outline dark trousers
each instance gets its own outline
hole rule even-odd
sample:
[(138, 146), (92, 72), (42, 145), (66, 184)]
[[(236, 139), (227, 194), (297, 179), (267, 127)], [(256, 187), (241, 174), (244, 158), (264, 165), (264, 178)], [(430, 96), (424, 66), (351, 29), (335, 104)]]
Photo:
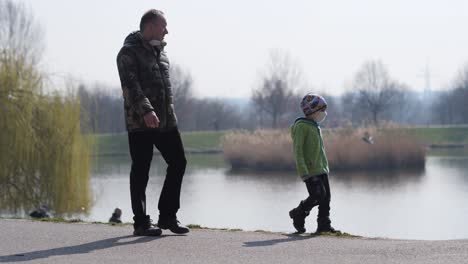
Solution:
[(318, 219), (328, 219), (330, 214), (330, 204), (331, 198), (330, 187), (328, 178), (328, 174), (321, 174), (323, 175), (315, 176), (320, 178), (323, 185), (326, 193), (324, 198), (320, 199), (316, 196), (316, 192), (313, 190), (317, 187), (311, 182), (311, 179), (306, 180), (305, 182), (309, 195), (302, 203), (304, 210), (308, 212), (315, 206), (318, 205)]
[(157, 148), (167, 164), (167, 169), (166, 176), (159, 200), (158, 207), (160, 214), (160, 218), (175, 218), (177, 212), (180, 207), (180, 196), (182, 181), (187, 163), (183, 146), (180, 134), (177, 128), (169, 131), (145, 131), (129, 132), (128, 135), (130, 151), (132, 162), (130, 176), (130, 187), (132, 208), (136, 225), (148, 219), (146, 215), (146, 189), (149, 178), (149, 172), (153, 154), (153, 145)]

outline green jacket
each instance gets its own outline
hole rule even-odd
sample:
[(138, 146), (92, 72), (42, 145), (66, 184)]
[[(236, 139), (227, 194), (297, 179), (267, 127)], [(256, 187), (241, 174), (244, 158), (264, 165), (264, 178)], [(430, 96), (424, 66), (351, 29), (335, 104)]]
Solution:
[(304, 181), (313, 176), (329, 173), (328, 161), (325, 152), (321, 131), (319, 124), (311, 120), (304, 118), (297, 118), (295, 121), (290, 130), (293, 143), (294, 154), (296, 163), (297, 173)]

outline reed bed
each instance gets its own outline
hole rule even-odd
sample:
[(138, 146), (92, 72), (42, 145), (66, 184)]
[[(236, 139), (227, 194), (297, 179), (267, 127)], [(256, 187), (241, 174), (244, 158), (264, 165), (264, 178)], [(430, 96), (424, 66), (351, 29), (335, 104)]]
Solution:
[(295, 164), (292, 155), (292, 146), (289, 134), (281, 130), (257, 130), (252, 133), (247, 131), (240, 131), (227, 133), (222, 140), (223, 151), (225, 159), (230, 162), (233, 169), (241, 169), (246, 168), (268, 170), (289, 169), (294, 168)]
[[(326, 152), (331, 170), (359, 170), (420, 169), (425, 167), (425, 148), (410, 135), (402, 130), (392, 129), (360, 128), (356, 129), (347, 129), (325, 130), (323, 134)], [(234, 170), (243, 169), (266, 170), (295, 170), (295, 163), (293, 155), (292, 140), (288, 130), (257, 130), (253, 132), (243, 131), (237, 131), (226, 134), (222, 141), (224, 157), (231, 165)], [(374, 145), (364, 141), (363, 137), (366, 132), (372, 137)]]

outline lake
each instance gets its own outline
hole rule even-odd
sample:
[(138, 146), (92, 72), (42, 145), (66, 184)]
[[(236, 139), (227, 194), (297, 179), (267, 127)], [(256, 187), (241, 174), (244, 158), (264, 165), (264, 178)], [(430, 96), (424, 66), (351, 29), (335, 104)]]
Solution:
[[(333, 172), (333, 167), (330, 176), (332, 198), (331, 205), (331, 219), (334, 227), (348, 233), (369, 237), (380, 237), (410, 239), (455, 239), (468, 238), (468, 228), (465, 223), (468, 219), (468, 157), (467, 153), (452, 155), (451, 150), (427, 157), (425, 170), (421, 171), (367, 172)], [(221, 155), (197, 155), (188, 155), (188, 165), (182, 188), (181, 205), (178, 217), (183, 224), (196, 224), (206, 227), (251, 230), (265, 230), (279, 232), (293, 232), (292, 221), (288, 215), (288, 211), (297, 205), (300, 200), (307, 197), (307, 189), (294, 172), (268, 173), (244, 172), (230, 172), (229, 165), (225, 164)], [(116, 206), (123, 210), (122, 221), (132, 222), (129, 187), (130, 158), (125, 156), (118, 157), (99, 157), (92, 171), (93, 206), (83, 218), (87, 221), (107, 221)], [(157, 204), (166, 168), (158, 156), (153, 161), (147, 192), (147, 212), (157, 221)], [(307, 232), (315, 231), (317, 210), (315, 207), (306, 221)]]

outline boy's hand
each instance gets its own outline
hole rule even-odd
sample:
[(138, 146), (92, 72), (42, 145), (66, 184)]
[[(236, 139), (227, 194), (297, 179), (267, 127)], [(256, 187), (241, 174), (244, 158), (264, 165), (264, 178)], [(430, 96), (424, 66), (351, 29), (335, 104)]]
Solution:
[(308, 182), (310, 187), (311, 187), (309, 191), (313, 195), (316, 200), (321, 201), (326, 198), (326, 190), (324, 185), (320, 177), (316, 177), (314, 176), (310, 178), (306, 181)]

